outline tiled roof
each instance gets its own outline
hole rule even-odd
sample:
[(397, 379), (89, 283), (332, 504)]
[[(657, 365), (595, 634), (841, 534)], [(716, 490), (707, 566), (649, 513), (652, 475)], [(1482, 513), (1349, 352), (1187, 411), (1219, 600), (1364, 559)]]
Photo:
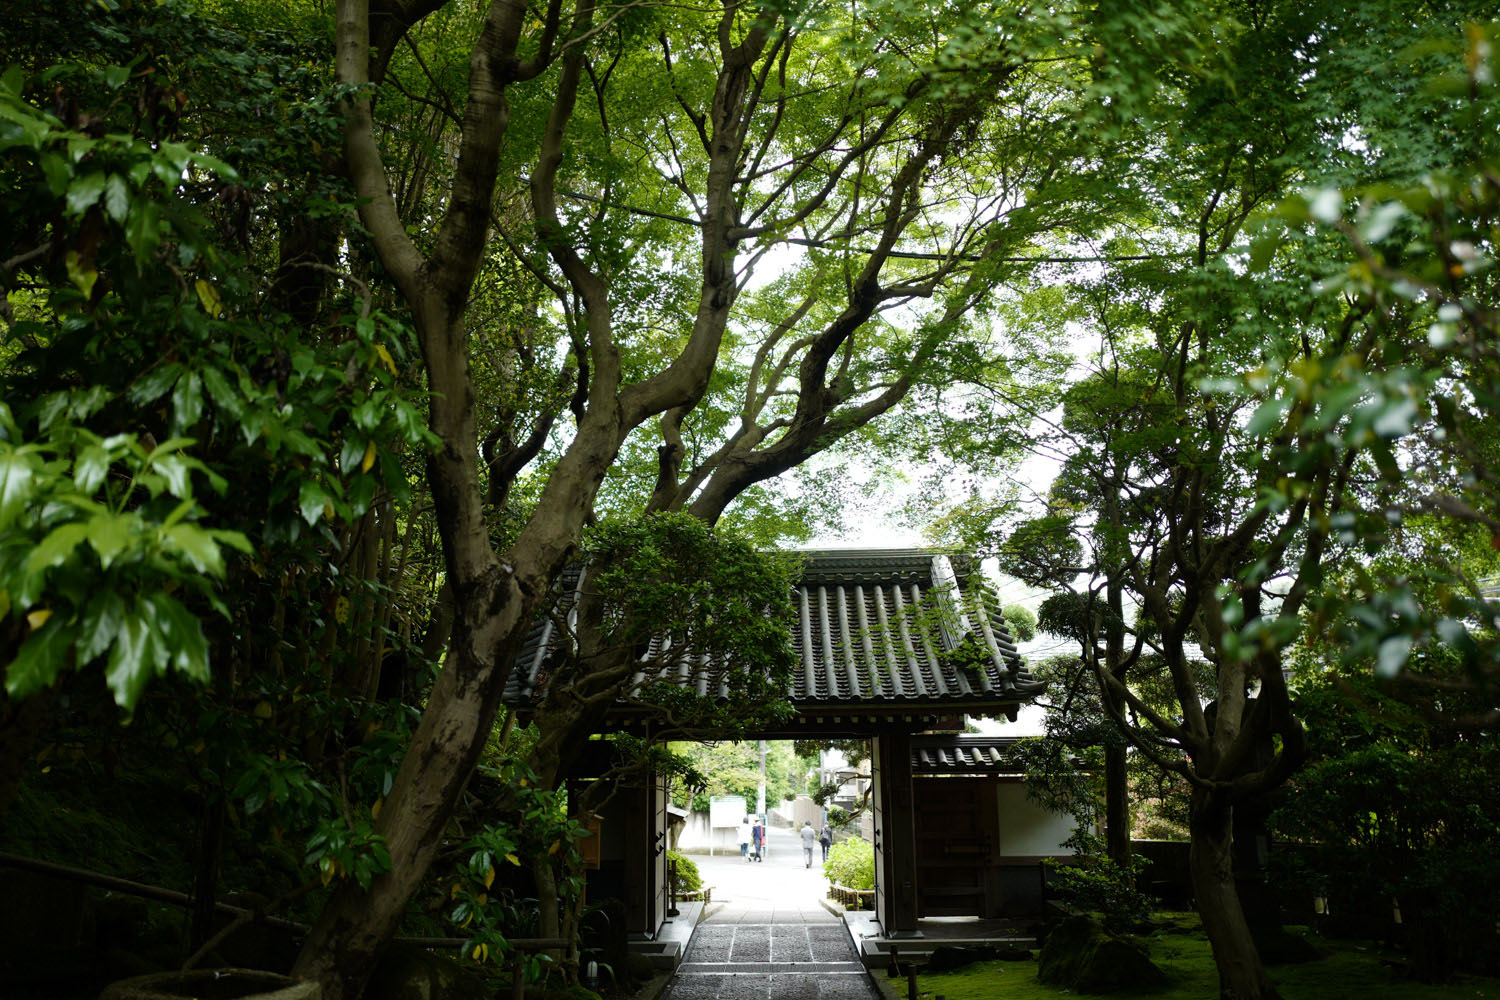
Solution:
[[(847, 550), (803, 553), (807, 564), (793, 596), (796, 616), (792, 638), (797, 660), (787, 696), (802, 716), (837, 717), (945, 712), (1012, 714), (1040, 689), (1025, 667), (995, 605), (990, 608), (970, 584), (972, 564), (926, 550)], [(514, 706), (530, 705), (546, 680), (548, 661), (561, 632), (550, 616), (533, 630), (507, 686), (505, 701)], [(643, 659), (658, 665), (636, 675), (636, 686), (666, 678), (696, 688), (699, 695), (728, 696), (721, 672), (705, 662), (665, 657), (666, 640), (655, 640)], [(577, 572), (565, 577), (564, 592), (570, 595), (578, 582)], [(947, 655), (963, 643), (970, 656), (954, 658)], [(629, 708), (629, 695), (619, 707)]]
[(1019, 774), (1023, 771), (1013, 752), (1017, 737), (965, 735), (920, 735), (912, 738), (912, 770), (915, 775)]

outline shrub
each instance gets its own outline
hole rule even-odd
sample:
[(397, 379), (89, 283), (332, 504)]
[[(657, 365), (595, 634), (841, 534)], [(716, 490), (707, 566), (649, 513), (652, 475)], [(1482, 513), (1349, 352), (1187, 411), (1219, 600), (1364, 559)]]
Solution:
[(869, 890), (874, 888), (874, 856), (873, 845), (868, 841), (857, 838), (850, 838), (833, 845), (824, 864), (824, 872), (830, 882), (854, 890)]
[(1106, 928), (1116, 933), (1150, 924), (1152, 909), (1151, 898), (1136, 888), (1138, 876), (1148, 863), (1145, 858), (1133, 855), (1128, 869), (1119, 866), (1106, 855), (1103, 837), (1080, 831), (1064, 843), (1078, 851), (1072, 864), (1052, 864), (1049, 859), (1051, 888), (1057, 897), (1076, 912), (1099, 914)]
[(677, 876), (677, 892), (682, 894), (699, 892), (702, 888), (702, 880), (698, 867), (695, 862), (674, 850), (668, 850), (668, 863), (675, 863)]

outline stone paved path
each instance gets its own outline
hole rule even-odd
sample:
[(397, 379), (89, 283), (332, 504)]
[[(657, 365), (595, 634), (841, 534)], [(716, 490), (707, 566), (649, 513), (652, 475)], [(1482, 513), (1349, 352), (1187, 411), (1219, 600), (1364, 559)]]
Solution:
[(709, 916), (699, 925), (684, 959), (662, 1000), (869, 1000), (879, 997), (857, 957), (843, 924), (818, 903), (826, 887), (816, 852), (811, 870), (806, 868), (799, 843), (789, 831), (773, 830), (766, 862), (748, 864), (737, 857), (695, 857), (706, 884), (715, 886)]

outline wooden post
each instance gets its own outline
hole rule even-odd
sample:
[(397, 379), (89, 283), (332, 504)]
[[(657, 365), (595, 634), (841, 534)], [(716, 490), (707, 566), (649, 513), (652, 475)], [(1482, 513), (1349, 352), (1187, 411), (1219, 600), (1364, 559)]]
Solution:
[(881, 731), (874, 742), (879, 811), (877, 818), (877, 883), (883, 886), (877, 896), (878, 918), (887, 937), (921, 937), (918, 923), (915, 822), (911, 765), (911, 735), (903, 729), (892, 727)]
[(618, 794), (622, 802), (624, 851), (623, 872), (627, 933), (650, 936), (655, 930), (651, 917), (653, 852), (654, 848), (651, 817), (651, 788), (649, 783), (622, 785)]

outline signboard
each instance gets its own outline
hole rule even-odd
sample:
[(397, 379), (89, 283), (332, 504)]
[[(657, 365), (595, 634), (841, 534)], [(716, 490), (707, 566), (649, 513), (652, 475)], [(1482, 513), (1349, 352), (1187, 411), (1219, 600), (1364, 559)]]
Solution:
[(744, 797), (736, 795), (715, 797), (710, 800), (710, 828), (737, 827), (748, 814)]

